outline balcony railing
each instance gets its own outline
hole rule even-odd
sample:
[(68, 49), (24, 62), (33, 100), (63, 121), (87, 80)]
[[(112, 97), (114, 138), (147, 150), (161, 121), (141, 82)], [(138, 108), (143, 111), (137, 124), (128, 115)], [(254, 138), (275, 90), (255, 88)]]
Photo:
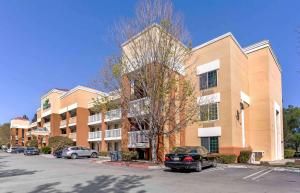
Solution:
[(149, 97), (145, 97), (140, 99), (134, 100), (129, 102), (129, 112), (128, 116), (131, 117), (133, 117), (143, 115), (147, 113), (147, 108), (149, 104), (150, 100), (149, 102)]
[(108, 122), (106, 121), (111, 121), (121, 119), (121, 109), (113, 109), (115, 110), (111, 110), (107, 112), (106, 111), (105, 120), (103, 121)]
[(100, 113), (92, 115), (91, 114), (88, 118), (88, 123), (89, 125), (99, 123), (101, 123), (102, 119), (102, 117)]
[(121, 128), (117, 128), (119, 129), (115, 129), (107, 130), (105, 132), (105, 140), (121, 140)]
[(69, 120), (69, 127), (71, 125), (75, 125), (77, 121), (77, 117), (75, 116), (76, 117), (71, 117)]
[(33, 135), (49, 135), (50, 131), (48, 128), (37, 128), (31, 131), (32, 136)]
[(101, 141), (102, 137), (102, 132), (100, 131), (97, 131), (93, 132), (89, 132), (88, 135), (88, 141)]
[(44, 127), (48, 129), (49, 131), (50, 129), (50, 120), (49, 122), (45, 122), (44, 125)]
[(74, 141), (76, 141), (76, 135), (77, 137), (76, 133), (77, 134), (76, 132), (72, 133), (69, 133), (69, 138), (73, 140)]
[(66, 127), (66, 120), (61, 120), (60, 123), (60, 127)]
[(31, 131), (26, 131), (25, 134), (27, 136), (31, 136)]
[(149, 138), (147, 136), (147, 131), (131, 131), (133, 132), (128, 132), (128, 148), (149, 148)]
[(67, 134), (60, 134), (60, 136), (65, 137), (67, 137)]

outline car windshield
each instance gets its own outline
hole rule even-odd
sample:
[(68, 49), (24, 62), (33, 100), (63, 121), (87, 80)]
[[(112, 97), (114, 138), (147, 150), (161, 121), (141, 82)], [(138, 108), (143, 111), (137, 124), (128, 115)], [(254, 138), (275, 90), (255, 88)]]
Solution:
[(36, 149), (32, 147), (28, 147), (30, 148), (27, 148), (27, 150), (34, 150)]

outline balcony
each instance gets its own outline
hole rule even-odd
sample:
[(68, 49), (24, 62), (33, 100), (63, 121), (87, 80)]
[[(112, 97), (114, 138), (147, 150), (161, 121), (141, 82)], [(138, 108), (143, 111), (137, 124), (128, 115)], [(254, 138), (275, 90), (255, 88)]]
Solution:
[(31, 136), (31, 131), (26, 131), (25, 134), (27, 136)]
[(100, 113), (94, 115), (90, 115), (88, 118), (88, 125), (92, 125), (101, 123), (102, 121), (102, 117)]
[(65, 137), (67, 137), (67, 134), (60, 134), (60, 136)]
[(30, 124), (30, 128), (36, 127), (37, 126), (37, 122), (33, 122)]
[(93, 132), (89, 132), (88, 135), (88, 141), (101, 141), (102, 139), (102, 132), (100, 131), (97, 131)]
[(49, 130), (50, 130), (50, 120), (49, 122), (45, 122), (43, 126)]
[(60, 123), (60, 128), (66, 127), (66, 120), (61, 120)]
[(149, 101), (149, 97), (145, 97), (140, 99), (134, 100), (129, 102), (129, 110), (128, 117), (132, 117), (139, 116), (143, 115), (147, 113), (147, 108), (149, 104), (150, 100)]
[(106, 122), (111, 121), (117, 120), (121, 119), (121, 109), (116, 109), (106, 112), (105, 119), (104, 121)]
[(76, 135), (77, 137), (76, 133), (77, 134), (76, 132), (72, 133), (69, 133), (69, 138), (73, 140), (74, 141), (76, 141)]
[(149, 138), (146, 136), (144, 135), (148, 132), (146, 131), (131, 131), (133, 132), (128, 132), (128, 148), (149, 148)]
[(49, 135), (50, 132), (49, 132), (48, 128), (38, 128), (31, 131), (32, 136), (33, 135)]
[(105, 132), (105, 138), (103, 139), (108, 140), (121, 140), (121, 128), (117, 128), (119, 129), (115, 129), (107, 130)]
[(72, 126), (76, 125), (77, 119), (77, 118), (75, 115), (73, 118), (72, 116), (69, 120), (69, 122), (68, 126)]

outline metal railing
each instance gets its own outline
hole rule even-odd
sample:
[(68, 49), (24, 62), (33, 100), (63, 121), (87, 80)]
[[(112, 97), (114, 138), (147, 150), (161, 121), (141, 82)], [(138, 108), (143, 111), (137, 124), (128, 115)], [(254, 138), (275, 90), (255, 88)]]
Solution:
[(128, 132), (128, 147), (131, 148), (149, 148), (149, 138), (147, 136), (147, 132), (149, 131), (130, 131), (132, 132)]
[(106, 130), (105, 132), (105, 140), (117, 140), (121, 139), (121, 128), (119, 128), (117, 129)]
[(76, 139), (77, 134), (76, 136), (77, 133), (76, 132), (72, 133), (69, 133), (69, 138), (73, 140), (77, 140)]
[(128, 116), (131, 117), (139, 116), (142, 115), (146, 114), (148, 110), (147, 109), (148, 106), (150, 101), (149, 97), (145, 97), (143, 98), (142, 98), (135, 100), (129, 102), (129, 112)]
[(50, 130), (50, 120), (49, 122), (45, 122), (43, 126), (49, 130)]
[(102, 132), (100, 131), (97, 131), (93, 132), (89, 132), (88, 135), (88, 140), (101, 140), (102, 138)]
[(70, 117), (69, 121), (69, 125), (72, 124), (76, 124), (77, 118), (75, 115), (74, 117)]
[(90, 123), (97, 122), (101, 122), (102, 117), (100, 113), (92, 115), (91, 114), (88, 118), (88, 122)]
[(105, 121), (108, 121), (121, 119), (121, 109), (119, 108), (120, 109), (116, 109), (108, 111), (107, 110), (105, 117)]
[(66, 126), (66, 120), (62, 120), (61, 119), (60, 124), (61, 127)]

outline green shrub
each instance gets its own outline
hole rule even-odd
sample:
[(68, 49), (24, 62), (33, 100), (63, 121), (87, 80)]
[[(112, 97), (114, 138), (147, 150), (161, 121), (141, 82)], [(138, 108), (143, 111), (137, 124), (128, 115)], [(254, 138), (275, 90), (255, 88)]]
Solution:
[(236, 162), (237, 156), (233, 154), (231, 155), (218, 155), (217, 157), (217, 161), (220, 163), (227, 164), (231, 164)]
[(34, 136), (30, 139), (32, 140), (27, 141), (25, 145), (25, 146), (30, 147), (36, 147), (37, 149), (38, 145), (38, 141), (36, 137)]
[(63, 149), (63, 148), (68, 146), (72, 146), (74, 142), (69, 138), (68, 137), (60, 136), (53, 136), (55, 137), (50, 137), (49, 140), (49, 147), (53, 148), (53, 151), (55, 151)]
[(135, 151), (129, 151), (125, 152), (122, 152), (121, 154), (123, 162), (124, 161), (129, 161), (136, 160), (138, 156), (137, 152)]
[(45, 154), (51, 154), (51, 147), (47, 146), (41, 148), (41, 152)]
[(240, 154), (238, 158), (239, 163), (248, 163), (249, 159), (250, 160), (252, 153), (252, 151), (250, 150), (243, 150), (239, 152), (241, 153)]
[(287, 158), (293, 158), (295, 153), (295, 150), (291, 149), (285, 149), (284, 152), (284, 157)]
[(98, 155), (106, 157), (108, 156), (108, 152), (106, 151), (102, 151), (98, 153), (100, 154)]
[(261, 161), (260, 164), (264, 166), (270, 166), (270, 163), (266, 161)]

